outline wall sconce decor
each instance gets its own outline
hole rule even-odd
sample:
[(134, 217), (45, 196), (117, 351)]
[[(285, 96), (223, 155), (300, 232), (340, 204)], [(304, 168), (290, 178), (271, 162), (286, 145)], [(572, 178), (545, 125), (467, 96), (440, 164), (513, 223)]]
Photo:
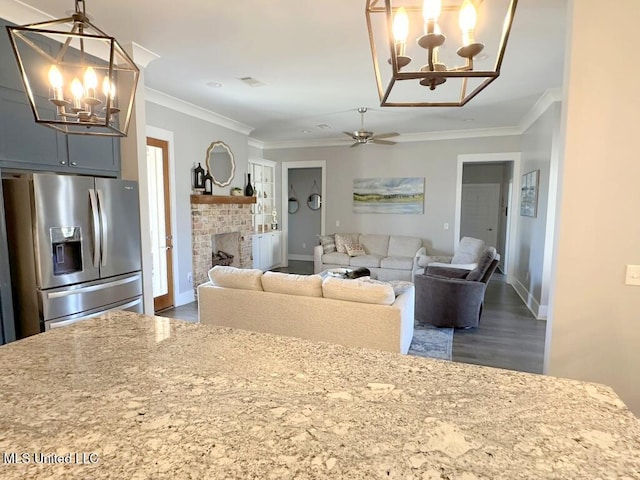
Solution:
[(518, 0), (367, 0), (366, 17), (376, 80), (381, 106), (463, 106), (498, 77), (510, 32)]
[(92, 24), (86, 14), (84, 0), (75, 0), (75, 12), (70, 17), (22, 26), (7, 27), (24, 86), (36, 122), (68, 134), (111, 136), (126, 136), (132, 111), (139, 74), (137, 66), (114, 38), (106, 34)]

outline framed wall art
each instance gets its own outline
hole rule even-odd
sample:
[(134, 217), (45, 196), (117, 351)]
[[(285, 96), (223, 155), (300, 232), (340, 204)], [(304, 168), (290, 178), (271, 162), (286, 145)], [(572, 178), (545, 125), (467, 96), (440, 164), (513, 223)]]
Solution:
[(353, 180), (353, 213), (415, 214), (424, 214), (424, 197), (425, 186), (424, 177), (402, 177), (400, 178), (362, 178)]
[(539, 170), (535, 170), (522, 176), (521, 191), (521, 197), (520, 212), (521, 216), (537, 217), (538, 188), (539, 176)]

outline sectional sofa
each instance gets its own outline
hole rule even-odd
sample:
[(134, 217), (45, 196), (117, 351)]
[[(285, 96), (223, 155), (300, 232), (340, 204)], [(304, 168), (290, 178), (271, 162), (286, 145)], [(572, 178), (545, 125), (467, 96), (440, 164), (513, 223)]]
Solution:
[(334, 343), (352, 347), (360, 347), (406, 354), (413, 338), (414, 320), (414, 285), (399, 281), (395, 290), (391, 283), (372, 281), (367, 277), (354, 280), (313, 275), (308, 276), (222, 266), (216, 266), (208, 272), (210, 281), (198, 287), (198, 314), (200, 323)]
[(320, 244), (314, 248), (314, 272), (318, 273), (330, 268), (351, 267), (349, 268), (367, 267), (377, 279), (385, 281), (392, 280), (399, 280), (412, 281), (414, 273), (423, 271), (425, 267), (419, 267), (417, 262), (420, 257), (426, 255), (426, 249), (421, 238), (405, 236), (354, 233), (337, 233), (332, 235), (320, 236)]

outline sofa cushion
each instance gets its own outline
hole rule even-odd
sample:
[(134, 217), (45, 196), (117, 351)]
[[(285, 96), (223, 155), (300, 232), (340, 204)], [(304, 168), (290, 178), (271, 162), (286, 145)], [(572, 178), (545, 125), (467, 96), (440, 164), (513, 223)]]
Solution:
[(323, 253), (331, 253), (336, 251), (335, 239), (333, 235), (318, 235), (318, 238), (323, 248)]
[(366, 253), (361, 244), (358, 243), (348, 242), (346, 244), (345, 242), (346, 253), (351, 257), (355, 257), (359, 256), (366, 255)]
[(336, 251), (339, 253), (346, 253), (346, 243), (358, 243), (358, 239), (359, 235), (358, 233), (344, 233), (340, 234), (336, 233), (334, 239), (335, 237)]
[(322, 297), (322, 278), (318, 275), (301, 275), (266, 271), (262, 277), (262, 286), (265, 292), (269, 292), (312, 297)]
[(325, 264), (341, 265), (348, 266), (350, 265), (350, 257), (345, 253), (331, 252), (333, 253), (324, 254), (322, 257), (322, 263)]
[(382, 259), (380, 263), (380, 267), (385, 269), (406, 270), (411, 270), (413, 267), (413, 263), (414, 257), (398, 256), (391, 256)]
[(480, 256), (485, 248), (485, 242), (482, 240), (470, 237), (463, 237), (460, 241), (451, 261), (452, 264), (462, 264), (477, 263)]
[(495, 248), (490, 246), (485, 248), (478, 261), (477, 267), (469, 272), (466, 278), (467, 280), (476, 281), (480, 281), (488, 270), (491, 264), (496, 257), (497, 252)]
[(389, 242), (389, 235), (384, 235), (362, 234), (359, 239), (360, 244), (362, 244), (367, 254), (372, 255), (377, 255), (382, 257), (386, 257), (388, 252)]
[(361, 255), (363, 256), (352, 257), (350, 260), (350, 266), (359, 267), (376, 268), (380, 268), (381, 259), (384, 257), (377, 255)]
[(389, 240), (389, 248), (387, 254), (390, 257), (414, 257), (422, 245), (422, 240), (416, 237), (396, 236), (391, 236)]
[(208, 275), (213, 285), (221, 287), (249, 290), (254, 290), (263, 291), (261, 279), (263, 275), (262, 271), (258, 269), (243, 269), (230, 266), (222, 266), (218, 265), (209, 270)]
[(374, 283), (367, 277), (363, 277), (355, 280), (332, 277), (328, 277), (323, 281), (322, 286), (323, 295), (325, 298), (362, 303), (389, 305), (393, 304), (395, 300), (395, 295), (392, 286), (385, 282), (378, 282)]

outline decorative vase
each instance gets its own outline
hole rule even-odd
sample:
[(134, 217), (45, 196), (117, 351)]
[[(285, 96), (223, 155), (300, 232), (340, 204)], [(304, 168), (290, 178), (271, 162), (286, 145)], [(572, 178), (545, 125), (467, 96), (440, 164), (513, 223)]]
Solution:
[(245, 190), (245, 196), (251, 197), (254, 193), (254, 190), (251, 184), (251, 174), (247, 174), (247, 184)]

